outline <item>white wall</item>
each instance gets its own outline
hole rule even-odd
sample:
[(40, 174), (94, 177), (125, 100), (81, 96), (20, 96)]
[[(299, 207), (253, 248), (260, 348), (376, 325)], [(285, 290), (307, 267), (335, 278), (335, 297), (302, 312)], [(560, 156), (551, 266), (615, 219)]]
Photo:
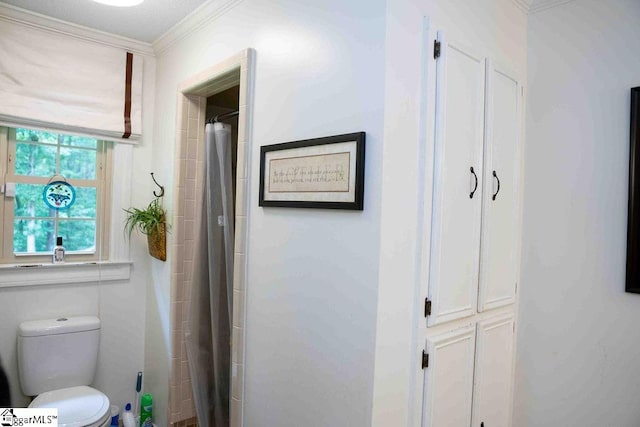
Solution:
[[(144, 345), (144, 391), (153, 394), (154, 416), (154, 421), (157, 426), (168, 425), (169, 384), (170, 364), (170, 342), (169, 333), (170, 329), (169, 318), (169, 299), (163, 288), (163, 282), (168, 280), (168, 273), (166, 278), (155, 270), (146, 291), (146, 309)], [(150, 269), (162, 271), (165, 267), (160, 260), (151, 259)], [(166, 202), (164, 206), (169, 206)]]
[[(380, 198), (384, 54), (384, 1), (282, 1), (246, 0), (158, 55), (155, 161), (162, 165), (167, 175), (173, 166), (173, 158), (177, 85), (199, 71), (250, 47), (256, 50), (255, 96), (250, 167), (250, 185), (245, 392), (244, 422), (246, 426), (281, 425), (366, 425), (370, 423), (375, 329)], [(307, 209), (261, 208), (257, 206), (258, 192), (259, 146), (302, 139), (360, 131), (367, 132), (365, 207), (363, 213)], [(169, 295), (168, 279), (164, 285), (164, 294)]]
[[(69, 285), (55, 285), (0, 289), (0, 356), (9, 378), (14, 406), (26, 406), (30, 400), (21, 393), (18, 377), (16, 343), (18, 324), (23, 321), (79, 315), (97, 315), (102, 321), (100, 350), (98, 368), (94, 382), (94, 386), (107, 394), (112, 403), (122, 408), (126, 402), (134, 400), (136, 373), (143, 370), (144, 359), (146, 290), (149, 283), (149, 264), (145, 241), (134, 236), (130, 258), (133, 263), (130, 280), (126, 281)], [(131, 203), (137, 205), (148, 202), (152, 197), (151, 180), (149, 176), (152, 129), (155, 64), (154, 58), (147, 55), (144, 59), (143, 116), (144, 135), (141, 143), (133, 149), (133, 164), (137, 166), (132, 170), (123, 170), (114, 164), (114, 174), (131, 174), (130, 182), (139, 183), (131, 189)], [(25, 37), (28, 37), (29, 27), (24, 27)], [(118, 206), (117, 210), (130, 206)], [(117, 224), (118, 230), (122, 229), (122, 225)], [(117, 250), (121, 254), (127, 251)], [(3, 21), (3, 25), (11, 25)]]
[[(146, 288), (148, 284), (148, 264), (145, 246), (135, 244), (132, 249), (131, 258), (133, 264), (130, 280), (125, 281), (68, 285), (51, 285), (0, 289), (0, 299), (2, 306), (0, 313), (0, 357), (9, 377), (13, 404), (18, 407), (27, 405), (29, 401), (21, 392), (18, 378), (17, 365), (16, 339), (18, 326), (22, 321), (55, 318), (63, 316), (94, 315), (101, 319), (101, 338), (98, 368), (94, 382), (95, 387), (107, 394), (112, 403), (122, 407), (134, 398), (136, 373), (143, 370)], [(135, 155), (138, 164), (147, 161)], [(143, 197), (139, 193), (137, 201)]]
[(532, 15), (529, 22), (529, 97), (527, 127), (521, 301), (517, 356), (514, 426), (597, 426), (631, 427), (640, 424), (640, 376), (638, 326), (640, 319), (640, 296), (624, 293), (625, 281), (630, 88), (640, 85), (640, 57), (634, 47), (640, 39), (640, 3), (636, 0), (579, 0)]
[[(527, 15), (511, 0), (403, 0), (394, 0), (387, 3), (385, 85), (385, 115), (383, 169), (382, 204), (380, 264), (373, 415), (373, 424), (377, 426), (404, 425), (420, 425), (421, 372), (418, 361), (426, 331), (418, 326), (424, 323), (422, 293), (427, 283), (418, 283), (418, 258), (428, 261), (429, 247), (418, 253), (418, 244), (421, 237), (420, 216), (422, 212), (430, 213), (433, 167), (433, 123), (427, 121), (427, 116), (433, 116), (433, 92), (429, 93), (426, 81), (428, 72), (433, 72), (432, 58), (423, 56), (423, 20), (427, 17), (431, 28), (446, 31), (447, 36), (513, 70), (522, 81), (526, 81), (526, 41)], [(422, 232), (430, 233), (428, 221)], [(428, 69), (423, 66), (423, 60), (430, 65)]]

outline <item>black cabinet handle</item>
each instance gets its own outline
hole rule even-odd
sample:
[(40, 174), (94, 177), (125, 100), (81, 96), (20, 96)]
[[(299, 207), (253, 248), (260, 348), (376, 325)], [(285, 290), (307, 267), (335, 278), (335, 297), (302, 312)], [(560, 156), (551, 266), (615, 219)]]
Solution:
[(470, 167), (470, 172), (472, 173), (475, 180), (475, 184), (474, 189), (470, 192), (470, 196), (468, 196), (472, 199), (478, 187), (478, 179), (473, 167)]
[(500, 190), (500, 181), (497, 174), (495, 170), (493, 172), (493, 178), (494, 176), (497, 181), (497, 185), (498, 183), (497, 189), (495, 193), (494, 195), (493, 193), (492, 200), (494, 200), (495, 202), (496, 197)]

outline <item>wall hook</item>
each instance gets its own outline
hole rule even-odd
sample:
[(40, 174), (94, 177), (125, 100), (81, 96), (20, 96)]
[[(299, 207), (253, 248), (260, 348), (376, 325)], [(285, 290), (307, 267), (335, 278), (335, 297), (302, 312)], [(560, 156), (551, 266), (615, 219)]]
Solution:
[(160, 189), (160, 194), (157, 194), (155, 190), (153, 192), (154, 196), (160, 198), (158, 197), (163, 197), (164, 193), (164, 187), (157, 182), (154, 176), (154, 174), (155, 173), (151, 172), (151, 176), (154, 182)]

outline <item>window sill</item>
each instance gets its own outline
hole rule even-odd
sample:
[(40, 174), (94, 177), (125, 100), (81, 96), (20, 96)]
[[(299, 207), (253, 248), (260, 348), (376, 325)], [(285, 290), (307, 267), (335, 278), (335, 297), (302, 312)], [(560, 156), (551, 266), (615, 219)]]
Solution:
[(91, 283), (124, 280), (129, 280), (132, 262), (88, 262), (53, 264), (10, 264), (0, 265), (0, 288), (46, 285), (56, 285), (78, 283)]

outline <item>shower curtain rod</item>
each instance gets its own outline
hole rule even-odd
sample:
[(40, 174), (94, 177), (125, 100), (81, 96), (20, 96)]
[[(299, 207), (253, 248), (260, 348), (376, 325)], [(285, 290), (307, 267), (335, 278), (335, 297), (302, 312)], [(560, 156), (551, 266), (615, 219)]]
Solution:
[(226, 113), (217, 115), (207, 120), (207, 123), (215, 123), (220, 121), (220, 120), (236, 116), (240, 113), (237, 109), (236, 111)]

